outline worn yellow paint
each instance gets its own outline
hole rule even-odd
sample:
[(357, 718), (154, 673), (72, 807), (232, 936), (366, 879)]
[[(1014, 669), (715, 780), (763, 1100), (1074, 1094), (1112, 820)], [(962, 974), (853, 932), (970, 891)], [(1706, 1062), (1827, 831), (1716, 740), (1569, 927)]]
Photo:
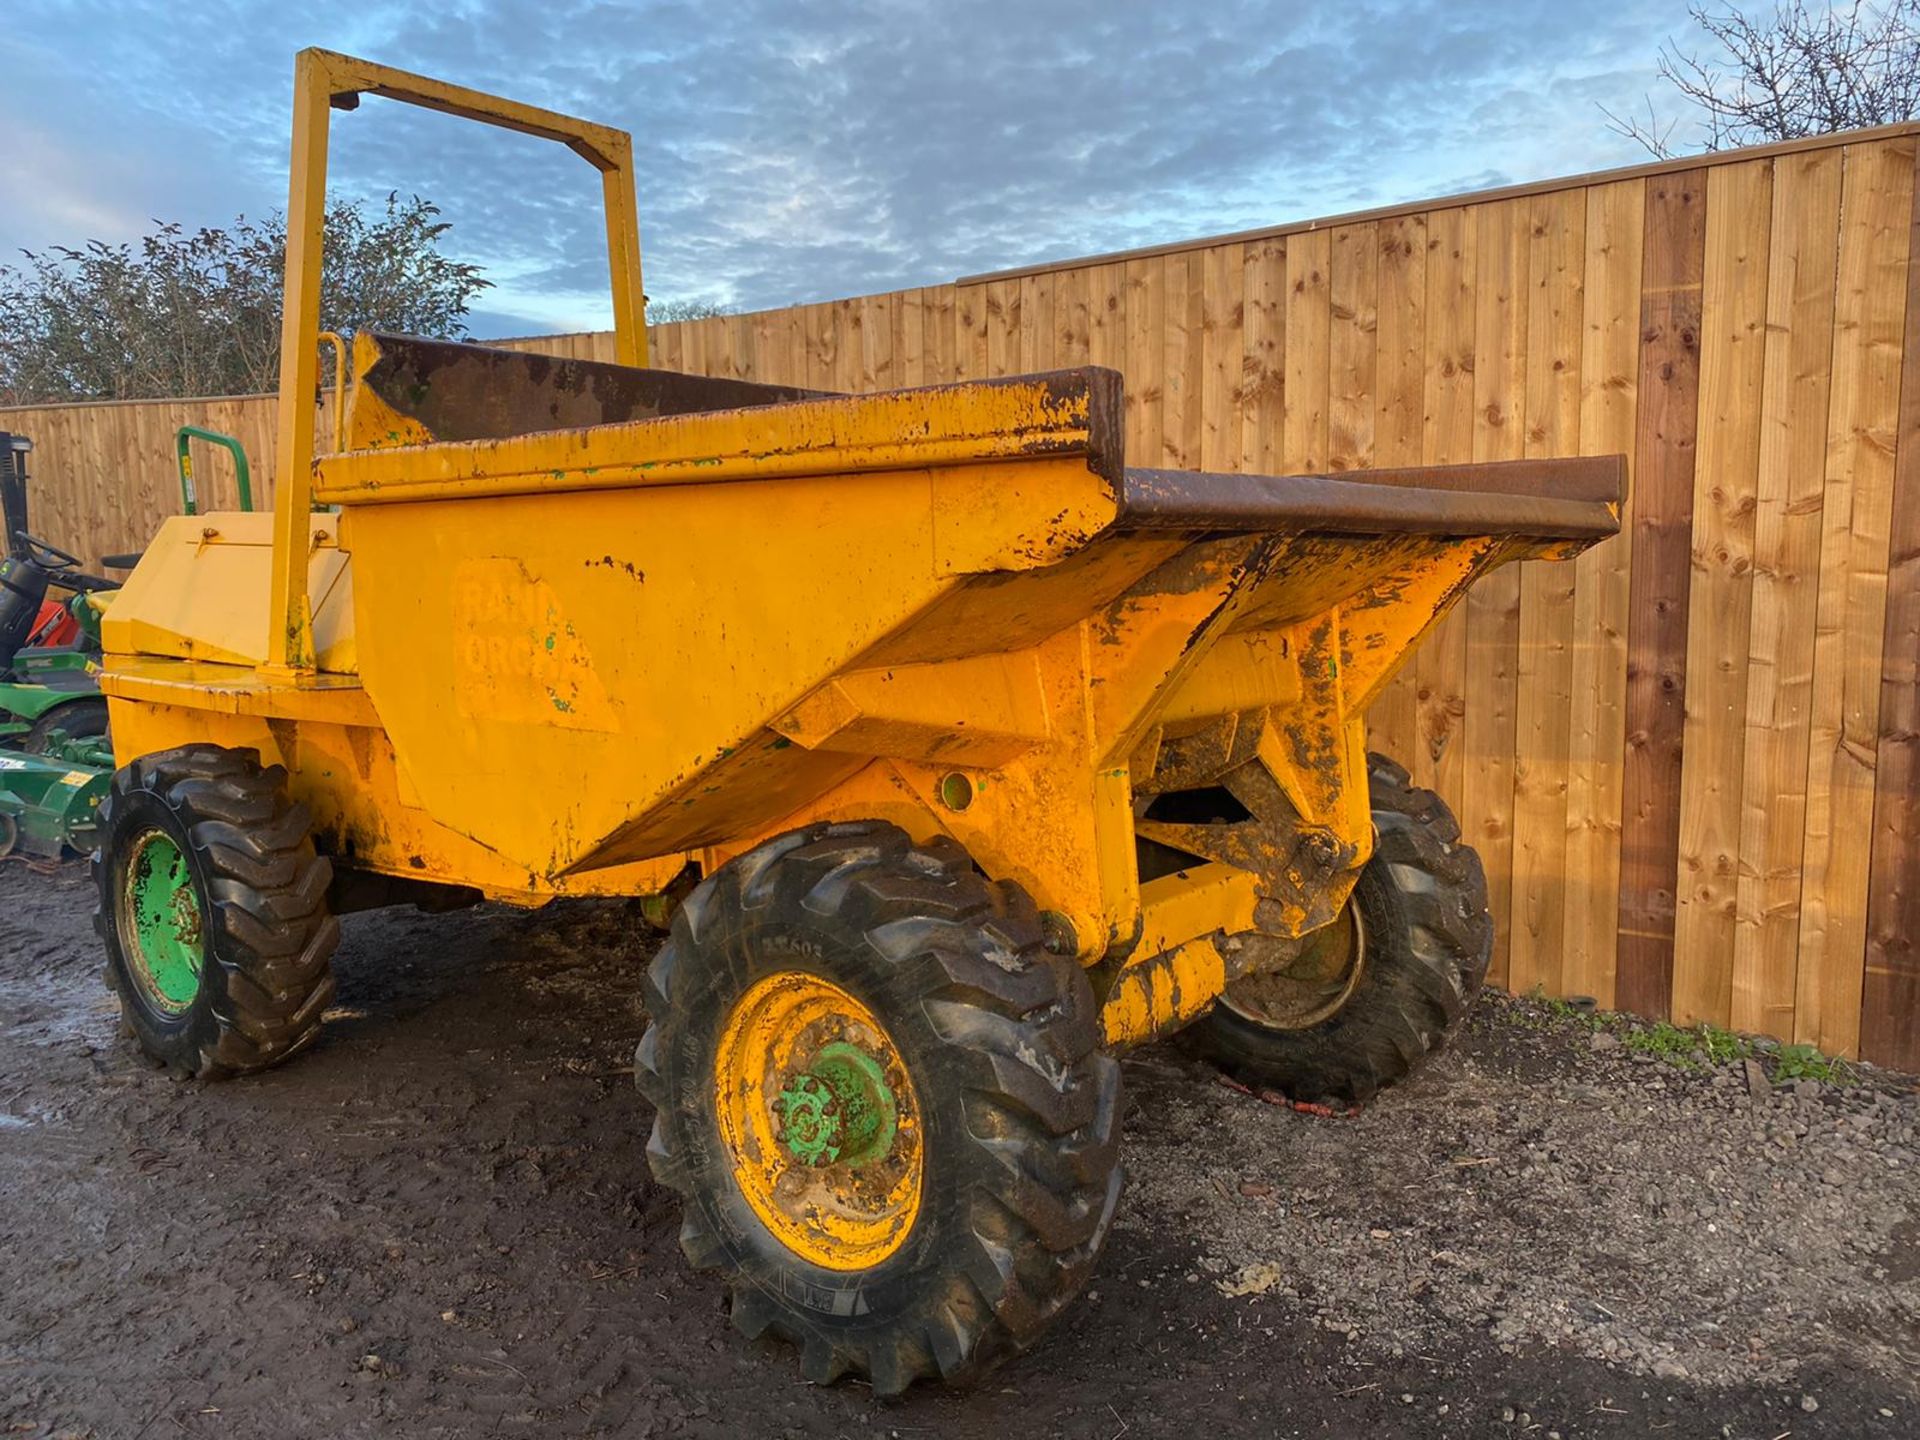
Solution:
[(1256, 877), (1246, 869), (1215, 862), (1156, 878), (1140, 886), (1142, 918), (1141, 936), (1129, 963), (1135, 967), (1158, 955), (1217, 931), (1235, 933), (1252, 929), (1258, 896)]
[(364, 692), (347, 677), (319, 674), (293, 686), (245, 667), (115, 656), (99, 678), (109, 703), (116, 753), (123, 760), (195, 741), (257, 751), (264, 763), (285, 765), (291, 795), (309, 807), (319, 848), (360, 868), (408, 878), (471, 886), (490, 898), (535, 906), (557, 896), (644, 895), (662, 892), (685, 867), (685, 856), (676, 853), (574, 876), (547, 877), (537, 874), (447, 826), (423, 808)]
[[(752, 1211), (776, 1240), (805, 1261), (836, 1271), (866, 1270), (883, 1262), (904, 1244), (921, 1209), (924, 1172), (922, 1118), (913, 1078), (891, 1037), (871, 1010), (848, 991), (812, 973), (797, 970), (777, 972), (754, 983), (729, 1012), (716, 1048), (714, 1074), (718, 1127), (735, 1184)], [(796, 1159), (781, 1141), (781, 1119), (773, 1103), (785, 1086), (806, 1069), (822, 1045), (836, 1041), (853, 1044), (873, 1059), (886, 1076), (897, 1108), (896, 1131), (889, 1153), (865, 1165), (808, 1165)]]
[(1175, 1030), (1209, 1010), (1226, 986), (1225, 961), (1212, 939), (1199, 938), (1122, 970), (1102, 1006), (1101, 1019), (1104, 1041), (1111, 1047), (1125, 1047)]

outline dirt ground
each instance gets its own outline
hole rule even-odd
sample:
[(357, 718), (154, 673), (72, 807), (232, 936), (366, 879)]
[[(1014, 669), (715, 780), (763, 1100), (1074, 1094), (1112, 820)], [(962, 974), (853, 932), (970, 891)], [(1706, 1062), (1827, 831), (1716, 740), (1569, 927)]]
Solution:
[(588, 1435), (726, 1437), (1506, 1436), (1911, 1437), (1920, 1434), (1920, 1096), (1898, 1077), (1769, 1086), (1740, 1067), (1683, 1071), (1632, 1054), (1533, 1004), (1490, 999), (1453, 1054), (1355, 1120), (1315, 1120), (1231, 1090), (1171, 1048), (1128, 1061), (1130, 1195), (1093, 1291), (1036, 1351), (967, 1395), (924, 1389), (884, 1406), (860, 1385), (808, 1388), (787, 1352), (733, 1334), (720, 1285), (681, 1262), (675, 1203), (646, 1178), (647, 1107), (629, 1081), (640, 967), (652, 945), (619, 905), (350, 917), (339, 962), (340, 1004), (319, 1047), (282, 1071), (216, 1087), (171, 1083), (122, 1042), (102, 984), (84, 865), (46, 876), (0, 866), (0, 1434), (141, 1437)]

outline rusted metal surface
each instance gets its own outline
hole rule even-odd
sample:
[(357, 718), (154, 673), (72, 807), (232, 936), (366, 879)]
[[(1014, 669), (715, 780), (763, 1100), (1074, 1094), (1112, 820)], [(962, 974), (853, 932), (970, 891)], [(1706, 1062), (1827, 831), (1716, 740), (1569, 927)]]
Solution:
[(1228, 958), (1230, 979), (1219, 1002), (1233, 1012), (1271, 1029), (1305, 1029), (1335, 1015), (1357, 987), (1364, 969), (1365, 950), (1364, 927), (1358, 907), (1350, 899), (1341, 916), (1301, 942), (1285, 945), (1264, 936), (1231, 937), (1221, 946)]
[(674, 415), (747, 408), (827, 396), (827, 392), (547, 356), (409, 336), (374, 333), (379, 356), (358, 382), (437, 441), (472, 441)]
[[(425, 398), (390, 381), (363, 383), (354, 397), (351, 452), (321, 459), (313, 469), (313, 496), (326, 504), (365, 505), (742, 480), (819, 477), (860, 472), (954, 469), (980, 461), (1075, 459), (1083, 479), (1089, 473), (1102, 483), (1102, 525), (1111, 521), (1123, 472), (1122, 385), (1116, 372), (1090, 368), (863, 395), (817, 395), (719, 410), (698, 409), (598, 424), (449, 441), (400, 407), (425, 405)], [(541, 403), (502, 396), (493, 407), (503, 415), (544, 424)], [(382, 358), (372, 337), (356, 337), (357, 369), (369, 377)], [(568, 364), (507, 351), (501, 374), (524, 376), (527, 364)], [(742, 384), (681, 377), (694, 397), (719, 394), (706, 386)], [(779, 387), (744, 386), (739, 393), (769, 394)], [(439, 423), (458, 427), (480, 423), (448, 416)]]
[[(1286, 966), (1300, 953), (1302, 937), (1330, 923), (1340, 910), (1368, 851), (1352, 820), (1340, 826), (1316, 823), (1302, 813), (1262, 754), (1263, 742), (1287, 735), (1279, 716), (1270, 711), (1228, 716), (1194, 735), (1160, 742), (1153, 769), (1137, 780), (1135, 834), (1176, 854), (1225, 864), (1254, 874), (1258, 898), (1251, 929), (1223, 946), (1228, 977)], [(1337, 754), (1325, 766), (1337, 790), (1341, 760)], [(1336, 726), (1327, 741), (1337, 750), (1344, 735)], [(1181, 788), (1162, 788), (1174, 780)]]
[(1131, 530), (1287, 529), (1356, 534), (1417, 533), (1457, 536), (1504, 535), (1593, 540), (1617, 534), (1625, 483), (1625, 457), (1611, 457), (1355, 472), (1345, 477), (1326, 475), (1272, 476), (1195, 472), (1129, 467), (1125, 474), (1118, 525)]

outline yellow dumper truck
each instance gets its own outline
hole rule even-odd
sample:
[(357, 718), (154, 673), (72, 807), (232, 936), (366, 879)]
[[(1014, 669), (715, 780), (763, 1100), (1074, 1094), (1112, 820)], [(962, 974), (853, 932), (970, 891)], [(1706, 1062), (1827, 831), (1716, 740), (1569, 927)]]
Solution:
[[(180, 516), (164, 524), (102, 626), (116, 765), (95, 866), (108, 973), (139, 1045), (178, 1074), (216, 1079), (273, 1065), (314, 1043), (330, 1000), (338, 914), (377, 903), (542, 905), (557, 895), (650, 897), (671, 932), (646, 975), (636, 1077), (653, 1109), (652, 1174), (684, 1197), (683, 1249), (729, 1281), (738, 1326), (788, 1337), (814, 1381), (855, 1372), (890, 1394), (925, 1376), (963, 1379), (1031, 1341), (1086, 1283), (1121, 1193), (1119, 1051), (1186, 1028), (1230, 1070), (1307, 1102), (1360, 1103), (1441, 1046), (1482, 980), (1492, 942), (1481, 866), (1440, 801), (1365, 748), (1365, 709), (1421, 636), (1491, 566), (1571, 554), (1617, 530), (1624, 471), (1620, 458), (1278, 478), (1134, 469), (1122, 454), (1122, 376), (1094, 368), (852, 397), (648, 369), (628, 135), (334, 53), (303, 51), (296, 67), (278, 453), (272, 512)], [(619, 362), (599, 365), (363, 331), (354, 338), (345, 450), (315, 455), (321, 216), (331, 112), (379, 95), (563, 142), (602, 174)]]

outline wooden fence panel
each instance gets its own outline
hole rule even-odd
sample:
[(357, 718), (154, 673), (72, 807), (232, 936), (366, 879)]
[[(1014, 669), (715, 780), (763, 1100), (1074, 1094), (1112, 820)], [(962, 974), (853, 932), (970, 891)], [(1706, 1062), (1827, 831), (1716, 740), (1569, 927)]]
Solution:
[[(1429, 637), (1375, 705), (1370, 737), (1453, 805), (1487, 864), (1499, 937), (1495, 974), (1514, 986), (1769, 1033), (1920, 1068), (1920, 432), (1920, 264), (1914, 126), (1751, 151), (883, 294), (653, 327), (657, 366), (840, 391), (867, 391), (1096, 363), (1125, 372), (1128, 454), (1133, 463), (1272, 473), (1624, 452), (1633, 478), (1621, 536), (1566, 564), (1529, 563), (1490, 576)], [(0, 410), (0, 425), (36, 439), (35, 527), (88, 557), (139, 548), (177, 504), (171, 436), (189, 421), (240, 435), (253, 461), (258, 497), (271, 494), (275, 421), (269, 396)], [(612, 360), (612, 337), (596, 333), (501, 342), (563, 358)], [(195, 451), (202, 492), (226, 503), (225, 460)]]
[[(182, 425), (190, 424), (236, 436), (248, 453), (255, 505), (270, 501), (276, 439), (274, 398), (258, 396), (152, 402), (117, 402), (0, 410), (0, 429), (29, 436), (36, 447), (29, 459), (31, 524), (37, 533), (95, 565), (102, 556), (141, 551), (164, 519), (181, 511), (180, 488), (175, 463), (175, 434)], [(236, 504), (231, 465), (224, 451), (195, 441), (190, 454), (201, 509), (231, 508)]]

